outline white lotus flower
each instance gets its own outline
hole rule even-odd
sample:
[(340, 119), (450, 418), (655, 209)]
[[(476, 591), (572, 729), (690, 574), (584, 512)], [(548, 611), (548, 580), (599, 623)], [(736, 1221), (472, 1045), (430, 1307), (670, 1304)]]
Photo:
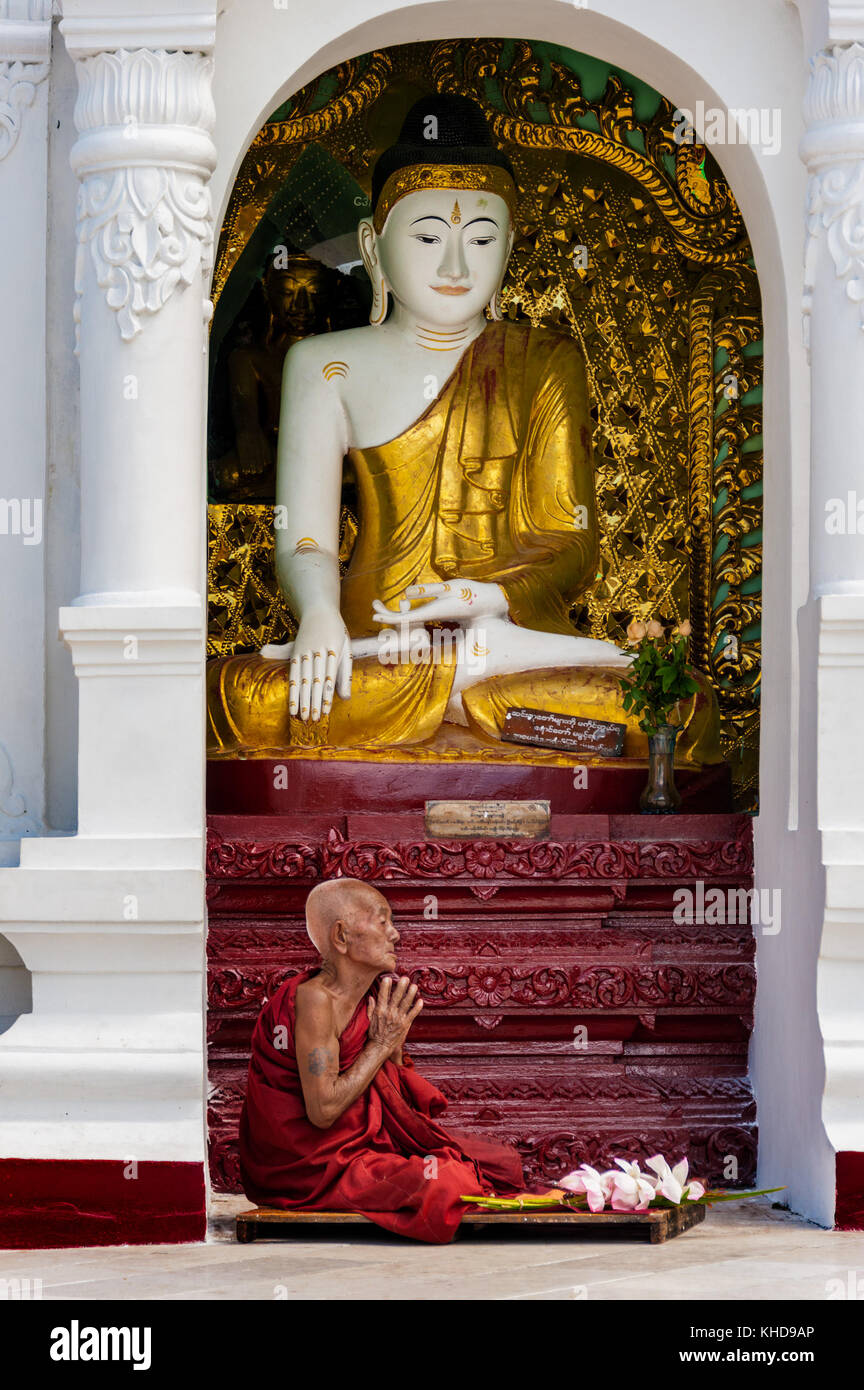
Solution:
[(685, 1200), (696, 1201), (704, 1195), (705, 1187), (695, 1179), (688, 1184), (687, 1179), (689, 1168), (687, 1158), (683, 1159), (672, 1168), (662, 1155), (656, 1155), (646, 1160), (646, 1164), (657, 1175), (656, 1194), (679, 1206)]
[(601, 1174), (590, 1165), (582, 1164), (579, 1168), (559, 1181), (558, 1186), (576, 1193), (582, 1193), (586, 1196), (589, 1209), (593, 1212), (602, 1211), (612, 1194), (612, 1180), (619, 1175), (612, 1173)]
[(641, 1172), (637, 1162), (620, 1159), (615, 1160), (623, 1172), (610, 1171), (602, 1176), (612, 1180), (611, 1206), (613, 1210), (646, 1210), (651, 1203), (655, 1195), (657, 1179)]

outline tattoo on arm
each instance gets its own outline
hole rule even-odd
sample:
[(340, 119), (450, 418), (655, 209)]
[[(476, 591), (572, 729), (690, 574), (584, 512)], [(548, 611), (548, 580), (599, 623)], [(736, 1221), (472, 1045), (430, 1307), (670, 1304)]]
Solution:
[(324, 1074), (329, 1067), (331, 1058), (328, 1049), (321, 1047), (316, 1047), (308, 1054), (307, 1063), (310, 1074), (314, 1076), (319, 1076)]

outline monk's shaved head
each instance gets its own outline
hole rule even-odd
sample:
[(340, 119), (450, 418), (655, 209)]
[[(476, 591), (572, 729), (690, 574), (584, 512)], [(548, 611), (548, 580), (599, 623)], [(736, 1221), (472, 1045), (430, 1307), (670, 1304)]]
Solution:
[(330, 955), (332, 929), (337, 920), (350, 927), (359, 913), (370, 912), (382, 899), (382, 895), (368, 883), (352, 878), (340, 878), (319, 883), (310, 892), (305, 905), (306, 924), (309, 937), (323, 959)]

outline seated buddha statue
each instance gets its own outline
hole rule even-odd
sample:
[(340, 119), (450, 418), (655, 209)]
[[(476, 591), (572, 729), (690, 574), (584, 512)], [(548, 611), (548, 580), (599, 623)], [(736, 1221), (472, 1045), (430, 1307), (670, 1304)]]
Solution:
[[(369, 325), (307, 338), (291, 347), (285, 358), (278, 446), (276, 560), (278, 581), (299, 621), (294, 642), (212, 662), (208, 670), (210, 755), (273, 753), (293, 747), (399, 748), (431, 741), (446, 723), (463, 725), (484, 743), (500, 738), (508, 709), (519, 707), (616, 720), (626, 725), (625, 755), (645, 756), (648, 740), (622, 706), (618, 675), (633, 658), (613, 644), (576, 633), (568, 611), (596, 577), (599, 550), (586, 372), (580, 350), (569, 336), (500, 318), (498, 300), (513, 240), (516, 187), (510, 158), (495, 146), (480, 106), (466, 98), (431, 95), (411, 107), (397, 144), (382, 153), (372, 176), (372, 215), (359, 224), (360, 251), (374, 291)], [(679, 752), (685, 762), (719, 761), (717, 706), (703, 677), (682, 712)], [(342, 579), (338, 560), (341, 490), (346, 456), (357, 488), (359, 532)], [(411, 638), (396, 654), (384, 638), (407, 630)], [(442, 630), (459, 641), (440, 644)]]

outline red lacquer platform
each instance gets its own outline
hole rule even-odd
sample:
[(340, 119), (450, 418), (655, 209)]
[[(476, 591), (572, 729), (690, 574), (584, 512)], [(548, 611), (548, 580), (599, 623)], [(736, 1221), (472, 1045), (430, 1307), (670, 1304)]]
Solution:
[[(318, 880), (347, 874), (374, 882), (388, 895), (401, 936), (399, 965), (420, 987), (426, 1005), (408, 1044), (416, 1065), (449, 1099), (446, 1123), (487, 1133), (519, 1147), (529, 1180), (553, 1180), (582, 1162), (607, 1165), (616, 1156), (688, 1155), (698, 1176), (725, 1185), (755, 1181), (755, 1106), (746, 1070), (755, 983), (753, 932), (747, 923), (711, 925), (675, 921), (676, 888), (747, 888), (753, 883), (751, 818), (730, 813), (724, 770), (681, 775), (693, 811), (662, 817), (633, 814), (645, 769), (591, 768), (592, 799), (604, 794), (612, 814), (589, 809), (567, 766), (358, 763), (293, 759), (285, 765), (263, 760), (211, 763), (209, 774), (208, 900), (210, 1111), (211, 1174), (216, 1191), (238, 1191), (236, 1136), (252, 1027), (264, 1000), (289, 976), (314, 961), (302, 920), (306, 893)], [(530, 841), (425, 839), (424, 799), (549, 798), (552, 812), (550, 838)]]

